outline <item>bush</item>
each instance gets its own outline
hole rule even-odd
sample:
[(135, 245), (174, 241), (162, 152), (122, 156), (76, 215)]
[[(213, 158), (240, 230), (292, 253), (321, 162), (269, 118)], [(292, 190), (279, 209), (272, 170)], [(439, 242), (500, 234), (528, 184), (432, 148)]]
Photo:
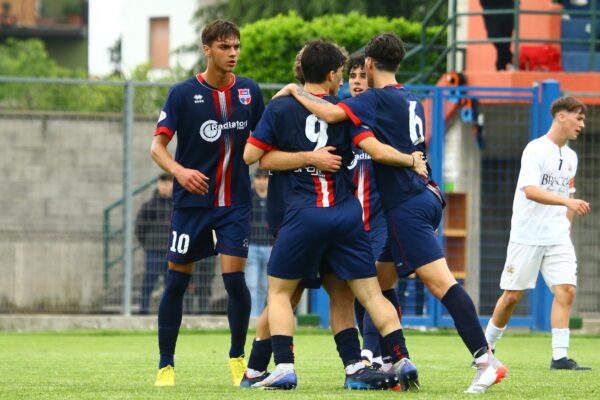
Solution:
[[(364, 47), (370, 38), (376, 34), (384, 32), (395, 32), (410, 47), (420, 42), (421, 23), (411, 22), (403, 18), (370, 17), (354, 12), (344, 15), (329, 15), (316, 18), (311, 21), (306, 21), (293, 12), (248, 24), (241, 28), (242, 53), (236, 70), (237, 74), (247, 76), (259, 82), (284, 83), (293, 81), (292, 68), (296, 54), (307, 40), (323, 38), (333, 41), (346, 48), (351, 53)], [(417, 58), (411, 58), (401, 65), (401, 70), (407, 72), (419, 72), (419, 62)], [(427, 37), (430, 38), (441, 29), (437, 27), (427, 29)], [(437, 54), (431, 53), (426, 57), (429, 65), (437, 58)]]

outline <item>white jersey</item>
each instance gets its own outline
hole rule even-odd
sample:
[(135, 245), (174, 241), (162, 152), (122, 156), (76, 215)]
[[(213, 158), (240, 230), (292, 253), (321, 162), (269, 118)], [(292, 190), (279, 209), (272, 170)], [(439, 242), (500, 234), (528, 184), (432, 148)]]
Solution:
[(523, 151), (521, 162), (521, 167), (514, 198), (511, 225), (510, 241), (517, 243), (532, 245), (548, 245), (571, 244), (570, 233), (570, 223), (567, 217), (567, 210), (565, 206), (541, 204), (527, 199), (523, 189), (527, 186), (536, 186), (550, 193), (566, 198), (575, 191), (574, 182), (578, 161), (576, 153), (566, 145), (561, 147), (550, 140), (546, 135), (530, 142)]

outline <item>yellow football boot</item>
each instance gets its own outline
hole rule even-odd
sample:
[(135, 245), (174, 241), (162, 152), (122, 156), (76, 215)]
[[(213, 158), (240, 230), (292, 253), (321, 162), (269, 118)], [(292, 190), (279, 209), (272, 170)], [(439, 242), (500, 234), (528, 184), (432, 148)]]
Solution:
[(168, 387), (175, 386), (175, 371), (173, 366), (169, 365), (159, 369), (157, 376), (154, 386), (161, 387)]
[(234, 358), (229, 358), (229, 365), (231, 373), (232, 382), (233, 386), (239, 387), (241, 381), (245, 373), (246, 369), (246, 361), (244, 356)]

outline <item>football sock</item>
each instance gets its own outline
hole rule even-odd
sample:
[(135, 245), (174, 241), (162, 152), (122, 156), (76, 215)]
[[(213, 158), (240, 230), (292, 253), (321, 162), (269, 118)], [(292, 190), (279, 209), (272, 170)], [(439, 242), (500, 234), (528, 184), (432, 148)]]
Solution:
[(487, 341), (491, 349), (495, 349), (496, 342), (501, 338), (503, 334), (506, 329), (506, 326), (502, 328), (497, 327), (493, 324), (491, 318), (486, 328), (485, 335)]
[(356, 328), (348, 328), (337, 333), (334, 337), (338, 353), (344, 365), (347, 366), (361, 361), (360, 349), (360, 345), (358, 337), (358, 332)]
[[(403, 353), (402, 349), (406, 349), (405, 340), (403, 334), (402, 329), (397, 329), (399, 330), (394, 331), (387, 335), (383, 339), (387, 352), (389, 353), (389, 357), (391, 357), (391, 363), (393, 364), (403, 358), (407, 357), (407, 354)], [(385, 362), (386, 357), (384, 357)]]
[(457, 283), (450, 288), (441, 300), (443, 304), (447, 309), (454, 321), (455, 326), (460, 336), (472, 355), (482, 348), (488, 349), (488, 344), (480, 324), (480, 322), (472, 300), (461, 285)]
[[(389, 289), (382, 292), (385, 298), (389, 300), (392, 304), (397, 312), (400, 323), (402, 319), (402, 309), (399, 303), (398, 295), (394, 289)], [(400, 350), (404, 357), (410, 358), (409, 352), (405, 343), (405, 339), (403, 335), (403, 331), (401, 328), (399, 332), (402, 337), (401, 348)], [(387, 347), (383, 343), (383, 339), (380, 335), (380, 348), (382, 352)], [(386, 355), (390, 356), (390, 354), (382, 354)]]
[(568, 356), (567, 351), (569, 346), (570, 332), (568, 328), (561, 329), (557, 328), (552, 328), (552, 343), (553, 359), (557, 360)]
[(274, 359), (274, 361), (277, 366), (280, 364), (294, 364), (293, 341), (293, 336), (275, 335), (271, 337)]
[(382, 354), (382, 347), (380, 347), (380, 336), (379, 332), (375, 326), (369, 314), (365, 312), (363, 322), (363, 348), (371, 351), (374, 356), (378, 356)]
[(191, 275), (172, 270), (167, 270), (165, 286), (158, 310), (158, 333), (160, 357), (159, 368), (162, 368), (168, 365), (174, 366), (174, 353), (179, 329), (181, 324), (182, 316), (183, 297), (190, 281)]
[(227, 314), (231, 336), (231, 344), (229, 353), (229, 357), (232, 358), (243, 356), (251, 309), (251, 299), (249, 291), (246, 284), (244, 272), (234, 272), (232, 273), (223, 273), (222, 276), (225, 288), (228, 294)]
[(354, 304), (355, 316), (357, 324), (360, 334), (363, 339), (363, 348), (364, 346), (364, 341), (363, 324), (365, 312), (365, 309), (360, 302), (356, 299), (355, 298)]
[(253, 370), (262, 372), (266, 371), (271, 357), (272, 351), (272, 347), (271, 338), (264, 340), (258, 340), (256, 339), (253, 341), (252, 348), (248, 362), (248, 368)]

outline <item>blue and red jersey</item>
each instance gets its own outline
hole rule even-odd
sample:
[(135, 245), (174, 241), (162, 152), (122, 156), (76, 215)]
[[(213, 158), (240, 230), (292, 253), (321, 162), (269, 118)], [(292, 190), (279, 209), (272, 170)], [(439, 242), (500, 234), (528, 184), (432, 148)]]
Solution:
[(214, 88), (205, 81), (200, 73), (192, 78), (174, 85), (171, 89), (161, 112), (154, 135), (164, 134), (171, 138), (177, 133), (177, 147), (174, 159), (184, 167), (198, 170), (209, 178), (209, 193), (205, 195), (191, 194), (174, 179), (173, 196), (175, 208), (190, 207), (225, 207), (242, 204), (249, 205), (251, 201), (250, 181), (248, 167), (243, 160), (243, 150), (249, 134), (256, 126), (264, 110), (264, 104), (261, 92), (256, 82), (247, 78), (232, 75), (231, 81), (226, 87)]
[(359, 148), (353, 146), (354, 160), (348, 168), (353, 171), (353, 181), (356, 188), (355, 195), (360, 202), (363, 209), (363, 223), (366, 231), (370, 231), (372, 228), (385, 227), (386, 223), (385, 216), (381, 204), (380, 197), (375, 179), (374, 167), (370, 155)]
[[(258, 125), (248, 140), (249, 143), (267, 152), (275, 148), (284, 151), (292, 152), (303, 151), (314, 151), (326, 146), (336, 146), (335, 153), (341, 155), (343, 166), (348, 166), (354, 158), (351, 149), (350, 131), (352, 127), (351, 123), (328, 124), (313, 115), (291, 96), (277, 98), (270, 102)], [(306, 167), (294, 171), (279, 172), (290, 180), (290, 196), (285, 196), (286, 204), (286, 209), (293, 209), (311, 207), (331, 207), (348, 197), (353, 195), (354, 189), (350, 172), (347, 168), (342, 168), (338, 173), (330, 173), (321, 171), (313, 167)], [(335, 104), (340, 100), (333, 96), (323, 96), (326, 100)]]
[[(425, 120), (423, 107), (419, 100), (400, 85), (390, 85), (379, 89), (369, 89), (360, 95), (344, 100), (338, 104), (346, 113), (356, 127), (353, 133), (353, 141), (356, 145), (369, 134), (360, 131), (367, 127), (372, 131), (378, 140), (393, 147), (403, 153), (410, 154), (415, 151), (421, 151), (425, 154)], [(402, 203), (423, 191), (426, 187), (428, 180), (421, 177), (410, 168), (399, 168), (378, 163), (374, 163), (374, 169), (383, 207), (388, 210)]]

